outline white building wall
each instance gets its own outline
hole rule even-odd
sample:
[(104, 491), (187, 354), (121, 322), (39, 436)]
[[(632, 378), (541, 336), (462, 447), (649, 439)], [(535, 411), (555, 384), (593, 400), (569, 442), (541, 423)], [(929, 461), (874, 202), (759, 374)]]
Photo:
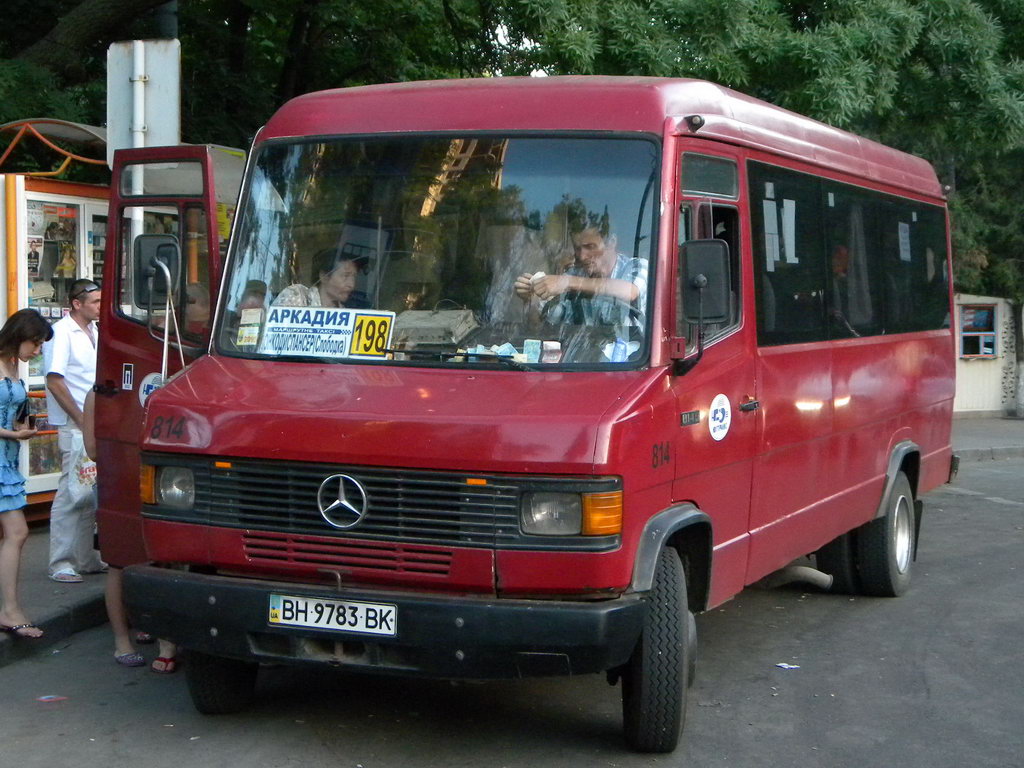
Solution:
[[(1011, 408), (1013, 403), (1016, 365), (1013, 328), (1010, 303), (1006, 299), (965, 294), (955, 294), (957, 351), (956, 376), (957, 380), (954, 412), (959, 415), (1003, 415)], [(962, 357), (961, 310), (964, 305), (996, 305), (996, 356), (989, 358)]]

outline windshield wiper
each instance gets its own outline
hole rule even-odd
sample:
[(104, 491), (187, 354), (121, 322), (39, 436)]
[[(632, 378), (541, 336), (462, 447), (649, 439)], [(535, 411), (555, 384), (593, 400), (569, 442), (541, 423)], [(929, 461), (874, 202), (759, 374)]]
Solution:
[(493, 353), (479, 353), (468, 352), (464, 353), (449, 353), (447, 357), (457, 357), (461, 356), (478, 358), (488, 362), (497, 362), (516, 370), (527, 371), (533, 370), (533, 368), (514, 359), (513, 357), (505, 355), (497, 355)]
[(526, 371), (534, 370), (532, 366), (519, 362), (510, 356), (498, 355), (491, 353), (480, 353), (463, 351), (449, 352), (437, 350), (411, 348), (413, 349), (385, 349), (384, 352), (389, 353), (407, 355), (411, 357), (432, 358), (442, 361), (448, 361), (457, 358), (475, 358), (482, 361), (499, 363), (515, 370)]

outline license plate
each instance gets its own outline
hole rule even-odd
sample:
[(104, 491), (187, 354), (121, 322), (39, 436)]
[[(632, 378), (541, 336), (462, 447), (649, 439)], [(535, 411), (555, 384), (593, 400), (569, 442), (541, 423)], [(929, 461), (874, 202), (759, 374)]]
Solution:
[(397, 629), (397, 606), (388, 604), (379, 604), (271, 594), (269, 604), (269, 624), (279, 626), (293, 626), (387, 636), (395, 636)]

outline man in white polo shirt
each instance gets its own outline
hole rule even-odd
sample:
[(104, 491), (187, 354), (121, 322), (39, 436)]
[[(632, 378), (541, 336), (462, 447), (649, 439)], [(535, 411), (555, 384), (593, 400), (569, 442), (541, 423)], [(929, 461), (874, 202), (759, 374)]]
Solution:
[(50, 514), (50, 551), (49, 574), (51, 579), (65, 583), (82, 582), (81, 573), (100, 572), (106, 568), (93, 544), (96, 503), (94, 493), (76, 502), (71, 495), (69, 485), (70, 475), (75, 469), (74, 443), (81, 443), (85, 397), (95, 383), (97, 326), (100, 310), (101, 291), (99, 285), (90, 280), (76, 280), (69, 289), (70, 313), (53, 325), (53, 338), (44, 344), (44, 370), (46, 374), (48, 421), (58, 428), (58, 442), (62, 458), (62, 472)]

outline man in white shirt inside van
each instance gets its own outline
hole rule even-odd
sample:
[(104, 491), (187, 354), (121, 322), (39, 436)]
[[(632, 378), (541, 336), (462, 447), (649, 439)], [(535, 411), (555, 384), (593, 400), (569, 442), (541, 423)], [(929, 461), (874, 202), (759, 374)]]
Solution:
[(53, 325), (54, 337), (43, 345), (44, 369), (46, 376), (48, 422), (58, 428), (58, 442), (62, 459), (62, 470), (50, 515), (50, 551), (49, 574), (51, 579), (65, 583), (82, 582), (81, 573), (99, 573), (106, 568), (93, 544), (96, 505), (95, 496), (92, 492), (75, 501), (70, 488), (71, 473), (75, 471), (78, 455), (75, 447), (82, 447), (83, 412), (86, 396), (94, 384), (96, 366), (97, 322), (100, 312), (101, 291), (99, 285), (90, 280), (77, 280), (69, 288), (70, 313)]

